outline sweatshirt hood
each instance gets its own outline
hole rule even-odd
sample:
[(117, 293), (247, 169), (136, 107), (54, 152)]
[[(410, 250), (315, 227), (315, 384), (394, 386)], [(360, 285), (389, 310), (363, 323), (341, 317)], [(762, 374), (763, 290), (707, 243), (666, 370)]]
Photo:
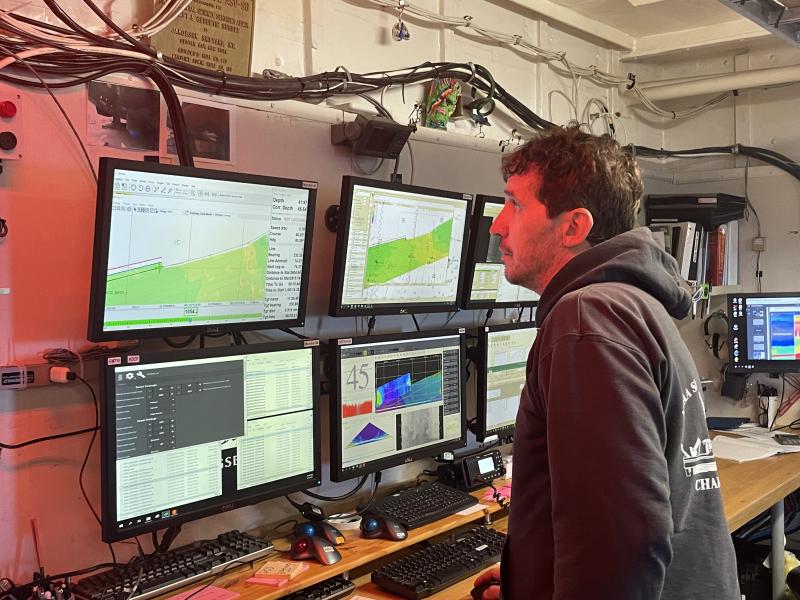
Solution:
[(552, 308), (563, 295), (595, 283), (610, 282), (624, 283), (640, 288), (658, 300), (672, 317), (680, 319), (686, 316), (691, 305), (691, 296), (683, 286), (676, 260), (655, 243), (648, 227), (638, 227), (596, 245), (572, 258), (552, 279), (543, 292), (536, 310), (536, 319), (538, 326), (544, 321)]

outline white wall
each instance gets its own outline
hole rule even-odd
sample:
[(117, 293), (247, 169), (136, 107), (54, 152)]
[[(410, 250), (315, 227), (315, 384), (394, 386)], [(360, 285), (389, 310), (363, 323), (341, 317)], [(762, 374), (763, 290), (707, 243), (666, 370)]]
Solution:
[[(0, 245), (0, 287), (11, 291), (0, 297), (0, 364), (40, 362), (39, 353), (50, 347), (84, 348), (95, 202), (94, 182), (76, 141), (48, 94), (0, 84), (0, 95), (19, 92), (24, 113), (24, 159), (7, 163), (0, 179), (0, 215), (8, 219), (11, 233)], [(299, 75), (345, 66), (353, 72), (407, 67), (429, 60), (474, 61), (491, 69), (497, 81), (545, 116), (562, 122), (574, 116), (562, 96), (554, 95), (550, 113), (545, 92), (554, 88), (572, 94), (572, 82), (533, 60), (503, 48), (409, 19), (412, 39), (399, 45), (388, 38), (395, 16), (375, 8), (371, 3), (340, 0), (258, 2), (252, 68), (255, 73), (269, 67)], [(0, 573), (24, 582), (37, 565), (31, 533), (31, 519), (37, 519), (42, 561), (50, 573), (71, 570), (110, 559), (109, 551), (100, 541), (100, 531), (82, 497), (76, 479), (90, 438), (83, 436), (2, 453), (0, 460), (0, 489), (4, 490), (0, 526), (5, 534), (0, 550)], [(236, 162), (221, 168), (319, 181), (306, 335), (324, 337), (363, 332), (363, 324), (354, 320), (326, 317), (334, 236), (325, 229), (322, 217), (327, 206), (338, 201), (341, 175), (356, 173), (348, 150), (329, 145), (329, 124), (343, 117), (342, 112), (290, 102), (264, 104), (215, 98), (235, 108)], [(453, 128), (461, 132), (413, 140), (413, 183), (474, 193), (501, 194), (498, 144), (516, 124), (502, 117), (485, 129), (486, 141), (475, 137), (479, 130), (461, 122)], [(79, 384), (0, 393), (0, 440), (12, 442), (89, 426), (95, 417), (88, 391)], [(445, 14), (472, 14), (477, 22), (498, 30), (509, 27), (545, 47), (567, 50), (574, 60), (611, 69), (614, 53), (526, 16), (485, 2), (441, 2)], [(177, 543), (216, 534), (230, 528), (248, 529), (280, 521), (293, 512), (279, 499), (186, 525)], [(87, 136), (87, 99), (84, 87), (55, 92), (83, 141)], [(399, 121), (404, 121), (428, 86), (409, 86), (404, 105), (399, 88), (388, 90), (383, 100)], [(99, 509), (99, 454), (97, 443), (86, 466), (85, 483), (91, 502)], [(414, 329), (409, 317), (379, 317), (376, 333)], [(424, 461), (385, 473), (384, 481), (411, 479), (428, 464)], [(89, 146), (88, 151), (95, 166), (100, 155), (111, 155), (136, 158), (142, 154)], [(453, 326), (472, 326), (482, 322), (483, 314), (464, 312), (451, 321)], [(612, 107), (613, 94), (583, 83), (580, 97), (601, 96)], [(372, 113), (372, 108), (360, 99), (334, 98), (328, 104), (351, 106)], [(442, 326), (446, 314), (421, 315), (423, 329)], [(118, 558), (125, 561), (136, 549), (129, 544), (114, 544)], [(409, 179), (412, 169), (408, 151), (402, 154), (400, 171)], [(114, 5), (112, 14), (122, 23), (131, 19), (131, 12)], [(341, 492), (352, 485), (325, 483), (322, 493)], [(71, 0), (63, 4), (85, 18), (82, 1)], [(35, 2), (27, 4), (28, 13), (41, 18), (45, 14)], [(389, 161), (374, 176), (387, 179), (391, 166)], [(420, 5), (436, 11), (440, 3), (429, 0)], [(96, 373), (90, 368), (86, 376), (96, 384)], [(143, 348), (161, 347), (159, 342), (148, 341)], [(492, 321), (503, 321), (502, 311)]]
[[(0, 364), (37, 362), (40, 351), (52, 347), (84, 348), (94, 214), (94, 185), (77, 143), (47, 94), (0, 85), (0, 93), (21, 93), (25, 114), (24, 159), (7, 165), (0, 179), (0, 215), (8, 219), (12, 233), (0, 244), (0, 286), (11, 292), (0, 296)], [(260, 0), (257, 5), (252, 71), (272, 68), (300, 76), (344, 66), (354, 72), (405, 67), (429, 60), (475, 61), (487, 67), (501, 84), (542, 116), (562, 123), (572, 118), (573, 80), (536, 60), (463, 33), (443, 30), (408, 17), (411, 41), (391, 42), (389, 31), (396, 18), (394, 12), (381, 10), (365, 0)], [(25, 581), (36, 566), (30, 520), (37, 519), (43, 562), (50, 573), (74, 569), (111, 558), (76, 484), (88, 440), (84, 436), (2, 453), (0, 460), (0, 488), (3, 492), (0, 526), (6, 537), (0, 548), (0, 574)], [(353, 320), (326, 317), (334, 236), (324, 228), (322, 217), (327, 206), (337, 202), (341, 175), (355, 173), (348, 150), (329, 145), (329, 125), (343, 114), (289, 102), (265, 104), (236, 102), (237, 161), (227, 169), (319, 180), (306, 335), (326, 337), (357, 332), (363, 326)], [(726, 144), (741, 138), (746, 123), (750, 142), (800, 157), (798, 122), (792, 109), (794, 88), (749, 93), (737, 100), (737, 114), (731, 105), (720, 106), (709, 117), (678, 125), (642, 115), (611, 91), (583, 82), (579, 85), (578, 117), (590, 97), (599, 97), (620, 116), (616, 123), (621, 142), (660, 147)], [(479, 0), (421, 0), (417, 5), (449, 15), (471, 15), (484, 26), (519, 34), (545, 48), (566, 52), (572, 61), (622, 73), (633, 69), (645, 80), (730, 69), (732, 65), (684, 60), (666, 64), (620, 65), (617, 52), (524, 13)], [(451, 126), (455, 132), (435, 138), (417, 136), (413, 142), (413, 183), (475, 193), (500, 193), (498, 141), (507, 137), (515, 122), (499, 113), (479, 141), (477, 129), (462, 121)], [(85, 388), (76, 385), (0, 393), (0, 440), (10, 442), (88, 426), (95, 416)], [(760, 213), (770, 246), (764, 260), (765, 289), (797, 289), (796, 271), (792, 269), (798, 238), (789, 231), (798, 228), (797, 183), (783, 176), (753, 177), (749, 194)], [(284, 500), (276, 500), (186, 525), (177, 544), (231, 528), (248, 529), (279, 521), (291, 513)], [(80, 135), (86, 139), (86, 91), (77, 88), (56, 92)], [(647, 164), (646, 169), (658, 176), (647, 182), (648, 191), (661, 192), (688, 187), (672, 185), (672, 168), (704, 170), (704, 164)], [(406, 88), (404, 104), (398, 87), (386, 91), (384, 101), (397, 119), (403, 122), (425, 90), (420, 86)], [(697, 334), (699, 322), (688, 322), (682, 327), (705, 377), (712, 370)], [(99, 457), (96, 445), (86, 468), (86, 486), (94, 506), (99, 504)], [(379, 317), (376, 332), (412, 329), (408, 317)], [(411, 478), (426, 465), (422, 463), (392, 470), (385, 481)], [(372, 108), (360, 99), (334, 98), (327, 103), (372, 112)], [(451, 324), (471, 326), (483, 320), (481, 314), (468, 312), (458, 315)], [(119, 2), (111, 13), (123, 24), (133, 17)], [(423, 316), (423, 328), (441, 326), (446, 315)], [(134, 553), (134, 547), (116, 543), (117, 557), (124, 560)], [(751, 66), (769, 60), (769, 50), (753, 52)], [(80, 0), (62, 2), (82, 17), (86, 15)], [(773, 62), (797, 61), (796, 54), (777, 52)], [(403, 153), (400, 172), (411, 175), (410, 155)], [(38, 18), (45, 14), (34, 0), (25, 9)], [(91, 161), (111, 152), (90, 146)], [(350, 486), (327, 484), (322, 492), (341, 491)], [(374, 177), (388, 177), (388, 163)], [(601, 120), (595, 121), (594, 131), (604, 131)], [(750, 258), (742, 252), (742, 272)], [(728, 409), (725, 399), (713, 406)], [(736, 190), (735, 180), (724, 184)]]

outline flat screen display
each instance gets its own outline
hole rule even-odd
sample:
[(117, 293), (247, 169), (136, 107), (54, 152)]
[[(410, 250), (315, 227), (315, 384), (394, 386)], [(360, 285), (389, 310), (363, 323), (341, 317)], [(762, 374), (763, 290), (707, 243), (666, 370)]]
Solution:
[(334, 316), (413, 313), (455, 310), (459, 299), (459, 284), (464, 261), (467, 218), (471, 205), (471, 196), (454, 192), (348, 177), (343, 179), (339, 226), (334, 264), (334, 284), (331, 291), (330, 314)]
[(782, 293), (736, 294), (728, 295), (729, 335), (729, 352), (731, 369), (741, 372), (800, 372), (800, 292)]
[(103, 539), (111, 542), (317, 485), (320, 477), (319, 403), (317, 369), (318, 341), (307, 341), (112, 357), (103, 370), (103, 425), (101, 429), (102, 463)]
[(529, 354), (539, 330), (530, 323), (523, 324), (490, 326), (484, 327), (479, 340), (479, 351), (477, 407), (478, 440), (482, 441), (487, 437), (494, 435), (508, 435), (513, 432), (521, 394), (526, 382), (526, 367)]
[(316, 188), (317, 183), (170, 165), (102, 158), (99, 181), (88, 339), (96, 341), (289, 326), (303, 324)]
[(444, 450), (462, 446), (466, 438), (463, 379), (464, 351), (463, 334), (456, 332), (425, 332), (414, 334), (398, 334), (365, 338), (332, 340), (336, 353), (335, 383), (331, 399), (332, 479), (340, 481), (424, 457), (433, 457)]

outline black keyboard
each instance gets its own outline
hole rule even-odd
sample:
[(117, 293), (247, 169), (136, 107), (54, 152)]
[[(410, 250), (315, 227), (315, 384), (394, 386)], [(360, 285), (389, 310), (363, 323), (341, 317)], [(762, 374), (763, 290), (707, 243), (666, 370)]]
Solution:
[(477, 504), (477, 500), (467, 493), (437, 482), (432, 482), (391, 494), (374, 505), (373, 511), (391, 517), (399, 522), (409, 530), (435, 521)]
[(196, 542), (159, 554), (153, 554), (137, 559), (129, 564), (99, 573), (80, 580), (74, 590), (77, 595), (88, 600), (126, 600), (130, 598), (144, 600), (220, 572), (229, 566), (252, 561), (271, 552), (272, 546), (263, 540), (238, 531), (232, 531), (219, 535), (216, 539)]
[(346, 596), (356, 589), (355, 584), (340, 575), (314, 585), (286, 597), (284, 600), (335, 600)]
[(430, 596), (466, 578), (499, 561), (505, 535), (492, 529), (481, 526), (453, 536), (451, 540), (433, 544), (372, 572), (371, 581), (389, 592), (409, 599), (416, 600)]

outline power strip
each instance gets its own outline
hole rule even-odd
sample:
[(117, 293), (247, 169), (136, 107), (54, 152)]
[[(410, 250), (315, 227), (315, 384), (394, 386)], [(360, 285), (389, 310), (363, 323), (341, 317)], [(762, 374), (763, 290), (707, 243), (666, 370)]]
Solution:
[(14, 365), (0, 366), (0, 390), (17, 390), (35, 387), (45, 386), (50, 384), (50, 369), (53, 365), (46, 363), (39, 363), (31, 365)]

